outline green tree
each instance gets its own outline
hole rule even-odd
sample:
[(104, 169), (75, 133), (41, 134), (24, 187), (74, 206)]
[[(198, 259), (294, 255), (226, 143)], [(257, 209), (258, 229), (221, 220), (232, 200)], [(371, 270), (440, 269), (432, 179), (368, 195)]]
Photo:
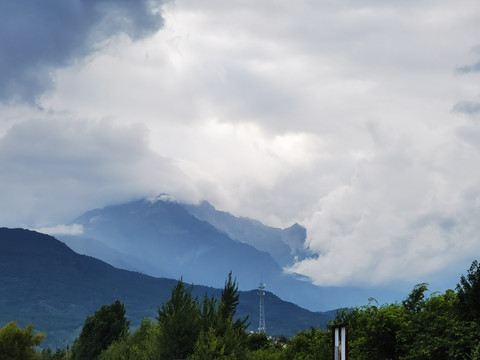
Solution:
[(401, 360), (425, 360), (429, 359), (448, 360), (455, 360), (468, 359), (472, 350), (477, 343), (480, 334), (478, 324), (462, 320), (458, 315), (456, 308), (457, 296), (453, 290), (448, 290), (443, 294), (435, 293), (428, 297), (415, 295), (416, 290), (426, 291), (426, 287), (417, 286), (411, 294), (411, 298), (416, 297), (418, 301), (414, 311), (408, 307), (404, 324), (396, 336), (400, 347), (399, 351)]
[(257, 351), (255, 350), (265, 349), (270, 347), (270, 343), (268, 338), (266, 334), (264, 333), (253, 333), (248, 335), (246, 344), (248, 349), (251, 351)]
[(457, 294), (452, 290), (448, 290), (443, 294), (435, 293), (427, 297), (428, 285), (424, 283), (415, 286), (407, 298), (400, 304), (395, 303), (379, 306), (373, 302), (366, 306), (340, 311), (337, 315), (336, 322), (349, 324), (349, 356), (357, 360), (395, 359), (404, 360), (425, 360), (429, 359), (444, 360), (456, 360), (467, 359), (474, 355), (475, 347), (480, 337), (479, 324), (472, 321), (466, 321), (459, 317), (456, 307), (457, 301)]
[(219, 313), (222, 320), (226, 321), (231, 320), (234, 318), (239, 301), (239, 294), (237, 281), (232, 279), (232, 272), (230, 271), (227, 278), (223, 289), (221, 294), (221, 298), (219, 306)]
[(36, 352), (35, 347), (41, 344), (45, 337), (45, 334), (34, 334), (33, 325), (29, 325), (23, 330), (17, 326), (17, 322), (10, 322), (0, 329), (0, 360), (15, 360), (19, 359), (24, 360), (30, 360), (41, 359), (41, 356)]
[(239, 331), (245, 331), (249, 324), (248, 321), (248, 316), (242, 319), (238, 319), (234, 320), (239, 302), (239, 295), (238, 284), (236, 279), (232, 280), (232, 272), (230, 271), (221, 294), (221, 297), (219, 307), (219, 311), (220, 317), (223, 322), (230, 323), (234, 321), (234, 328)]
[(472, 349), (471, 360), (480, 360), (480, 343), (479, 343)]
[(480, 266), (477, 260), (472, 262), (466, 277), (462, 274), (460, 281), (456, 288), (457, 292), (457, 300), (458, 298), (457, 308), (462, 319), (469, 321), (474, 321), (480, 324)]
[(159, 308), (157, 320), (160, 327), (160, 342), (161, 356), (163, 360), (180, 359), (185, 359), (192, 356), (196, 359), (206, 359), (213, 358), (246, 360), (247, 318), (241, 319), (236, 317), (236, 313), (239, 302), (238, 284), (229, 272), (227, 279), (219, 301), (212, 297), (205, 296), (201, 305), (197, 298), (192, 296), (192, 287), (186, 288), (181, 278), (173, 289), (170, 299)]
[[(261, 349), (254, 351), (249, 351), (247, 356), (248, 360), (289, 360), (294, 358), (291, 358), (287, 358), (284, 350), (275, 348), (271, 347), (273, 348)], [(299, 358), (295, 358), (296, 359), (301, 359)], [(328, 360), (330, 360), (329, 357)]]
[(247, 332), (246, 332), (248, 317), (241, 319), (236, 317), (236, 313), (239, 302), (239, 294), (237, 281), (232, 276), (232, 272), (229, 272), (217, 307), (217, 302), (213, 297), (209, 299), (206, 295), (202, 304), (201, 317), (201, 328), (193, 357), (200, 360), (212, 358), (227, 359), (246, 359), (247, 353), (246, 341), (247, 337)]
[[(308, 330), (302, 331), (288, 341), (285, 351), (284, 359), (291, 360), (332, 360), (332, 336), (330, 331), (316, 329), (312, 327)], [(278, 354), (276, 358), (282, 358)]]
[(160, 360), (160, 348), (159, 344), (160, 330), (158, 325), (149, 319), (143, 319), (139, 328), (132, 334), (111, 344), (106, 350), (102, 352), (98, 358), (100, 360)]
[(42, 350), (42, 351), (40, 355), (42, 360), (67, 360), (68, 358), (68, 350), (66, 349), (57, 349), (54, 354), (50, 348)]
[(202, 304), (201, 309), (200, 322), (201, 330), (207, 332), (211, 328), (217, 328), (220, 321), (219, 315), (217, 309), (218, 302), (213, 296), (209, 297), (205, 294)]
[(158, 315), (157, 319), (160, 326), (160, 346), (162, 354), (162, 359), (168, 360), (177, 359), (185, 359), (194, 352), (195, 344), (197, 341), (200, 331), (200, 310), (197, 298), (192, 296), (192, 287), (186, 288), (181, 278), (172, 290), (170, 299), (158, 309)]
[(403, 324), (397, 335), (399, 346), (400, 359), (422, 360), (433, 359), (450, 359), (449, 348), (453, 345), (448, 333), (456, 320), (453, 311), (454, 311), (455, 293), (451, 290), (444, 294), (436, 294), (427, 298), (424, 293), (428, 290), (426, 284), (419, 284), (414, 289), (408, 298), (403, 303), (406, 310), (406, 316)]
[(225, 345), (225, 354), (228, 356), (233, 354), (239, 359), (245, 359), (246, 357), (247, 350), (246, 346), (247, 334), (246, 330), (248, 326), (248, 316), (242, 319), (239, 318), (235, 319), (237, 309), (239, 302), (239, 295), (238, 284), (236, 280), (232, 278), (232, 272), (230, 271), (225, 282), (218, 308), (219, 320), (220, 321), (217, 327), (217, 336), (224, 339)]
[(92, 360), (97, 359), (101, 352), (109, 347), (113, 342), (123, 338), (128, 334), (129, 324), (125, 317), (125, 310), (124, 305), (117, 300), (113, 305), (104, 305), (91, 316), (87, 317), (78, 339), (76, 339), (72, 348), (72, 356), (74, 360)]
[(197, 341), (195, 345), (195, 351), (193, 355), (193, 360), (237, 360), (236, 356), (232, 353), (228, 354), (225, 353), (225, 339), (219, 336), (214, 328), (210, 327), (207, 331), (202, 330)]
[(362, 360), (377, 360), (398, 359), (397, 348), (397, 341), (396, 336), (404, 320), (405, 312), (404, 307), (396, 303), (379, 306), (372, 303), (377, 301), (373, 299), (368, 306), (357, 307), (353, 309), (340, 311), (335, 319), (335, 323), (346, 323), (349, 327), (348, 335), (349, 339), (349, 356), (355, 359)]
[(403, 306), (409, 314), (414, 314), (418, 313), (424, 309), (426, 303), (425, 300), (425, 293), (428, 289), (428, 283), (422, 283), (414, 286), (414, 288), (407, 298), (407, 299), (402, 302)]

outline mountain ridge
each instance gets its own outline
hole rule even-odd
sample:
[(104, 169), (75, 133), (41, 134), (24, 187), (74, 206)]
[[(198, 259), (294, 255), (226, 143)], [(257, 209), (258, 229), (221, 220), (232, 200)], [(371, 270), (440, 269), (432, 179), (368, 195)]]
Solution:
[(262, 224), (260, 221), (244, 217), (237, 217), (227, 212), (217, 210), (209, 202), (205, 200), (196, 205), (192, 204), (181, 204), (185, 209), (200, 220), (206, 221), (218, 229), (224, 232), (233, 239), (249, 244), (261, 251), (268, 252), (282, 268), (289, 267), (299, 260), (303, 260), (312, 255), (305, 246), (306, 236), (306, 229), (296, 223), (289, 227), (284, 229), (276, 228)]
[[(396, 289), (347, 286), (338, 287), (332, 286), (322, 287), (312, 284), (310, 279), (294, 273), (285, 272), (272, 255), (276, 247), (267, 251), (258, 250), (255, 246), (230, 238), (227, 231), (220, 230), (209, 222), (200, 219), (190, 213), (185, 205), (170, 198), (158, 197), (154, 199), (140, 199), (128, 203), (115, 205), (89, 211), (76, 218), (70, 225), (81, 225), (84, 232), (81, 236), (96, 240), (120, 252), (141, 258), (141, 262), (133, 265), (142, 272), (154, 276), (163, 276), (166, 268), (171, 277), (178, 278), (182, 276), (186, 282), (199, 283), (217, 288), (224, 286), (218, 275), (227, 273), (231, 270), (236, 274), (242, 290), (250, 290), (257, 287), (260, 280), (267, 284), (269, 290), (286, 300), (313, 311), (326, 311), (336, 308), (348, 307), (367, 303), (369, 298), (373, 297), (382, 302), (396, 301), (405, 295)], [(305, 241), (304, 227), (294, 226), (286, 229), (276, 229), (275, 233), (293, 231), (301, 243)], [(255, 220), (247, 219), (249, 223), (260, 224), (261, 229), (271, 229)], [(236, 223), (239, 218), (224, 212), (220, 212)], [(144, 262), (159, 267), (157, 270), (145, 267)], [(94, 251), (85, 253), (106, 260)], [(275, 244), (283, 240), (276, 236)], [(76, 241), (74, 235), (70, 241)], [(250, 243), (256, 243), (254, 238)]]

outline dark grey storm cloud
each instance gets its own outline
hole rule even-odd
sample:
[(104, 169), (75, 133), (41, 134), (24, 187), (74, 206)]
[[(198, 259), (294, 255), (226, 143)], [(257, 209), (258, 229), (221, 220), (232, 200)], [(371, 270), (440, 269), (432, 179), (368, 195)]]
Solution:
[(67, 65), (74, 59), (84, 56), (95, 50), (95, 46), (101, 41), (122, 32), (134, 39), (141, 38), (159, 29), (164, 23), (158, 8), (160, 0), (48, 0), (41, 1), (32, 0), (0, 1), (0, 101), (18, 100), (23, 101), (33, 101), (37, 95), (51, 86), (52, 81), (50, 73), (53, 69)]

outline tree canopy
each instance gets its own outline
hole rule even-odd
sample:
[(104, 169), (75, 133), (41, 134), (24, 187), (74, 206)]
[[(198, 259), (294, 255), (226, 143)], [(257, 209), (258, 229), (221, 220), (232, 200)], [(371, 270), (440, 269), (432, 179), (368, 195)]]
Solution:
[(72, 358), (75, 360), (94, 360), (100, 355), (102, 351), (106, 349), (115, 341), (121, 339), (127, 335), (129, 327), (129, 323), (125, 317), (126, 312), (123, 304), (118, 301), (110, 305), (104, 305), (91, 316), (87, 317), (80, 334), (72, 348)]
[(41, 359), (40, 355), (37, 354), (35, 347), (41, 344), (45, 337), (45, 334), (34, 334), (34, 330), (33, 325), (29, 325), (24, 329), (19, 328), (16, 322), (10, 322), (0, 329), (0, 360), (15, 360), (19, 359), (26, 360), (32, 360)]
[(468, 270), (467, 276), (462, 275), (460, 281), (456, 288), (457, 292), (458, 304), (457, 304), (460, 316), (465, 320), (480, 322), (480, 265), (477, 260), (474, 260)]

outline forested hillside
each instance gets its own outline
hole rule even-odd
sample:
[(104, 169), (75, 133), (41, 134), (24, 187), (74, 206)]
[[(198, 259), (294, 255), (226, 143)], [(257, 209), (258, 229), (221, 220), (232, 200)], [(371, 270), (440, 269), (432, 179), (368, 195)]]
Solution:
[[(78, 360), (156, 359), (161, 360), (185, 359), (198, 360), (307, 360), (332, 360), (332, 326), (345, 323), (348, 327), (348, 352), (350, 360), (480, 360), (480, 265), (474, 260), (466, 276), (462, 276), (455, 290), (449, 290), (444, 293), (427, 294), (428, 290), (427, 284), (418, 284), (401, 303), (378, 305), (374, 299), (367, 305), (341, 311), (325, 330), (315, 328), (305, 329), (289, 339), (282, 336), (268, 337), (264, 334), (247, 333), (247, 318), (237, 316), (239, 297), (237, 282), (229, 274), (219, 300), (206, 296), (201, 299), (193, 295), (192, 288), (180, 281), (173, 288), (169, 299), (158, 308), (156, 320), (145, 319), (136, 331), (131, 330), (124, 305), (119, 302), (103, 306), (85, 320), (80, 334), (71, 347), (56, 350), (45, 350), (38, 355), (33, 348), (42, 341), (44, 335), (34, 335), (32, 327), (18, 329), (15, 323), (7, 324), (0, 332), (0, 349), (13, 350), (15, 343), (22, 352), (22, 359), (65, 360), (69, 359)], [(8, 336), (16, 331), (18, 340), (16, 344), (13, 336)]]

